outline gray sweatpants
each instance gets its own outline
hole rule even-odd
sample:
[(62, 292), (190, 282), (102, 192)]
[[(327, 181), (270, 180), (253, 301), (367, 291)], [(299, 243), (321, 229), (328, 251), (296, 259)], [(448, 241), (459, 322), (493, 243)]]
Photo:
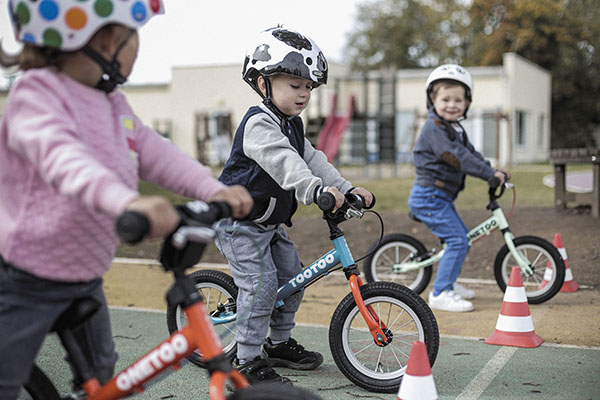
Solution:
[[(248, 221), (232, 221), (228, 218), (220, 223), (220, 227), (231, 226), (226, 232), (219, 231), (215, 245), (228, 260), (235, 283), (239, 289), (237, 300), (237, 321), (236, 340), (238, 344), (237, 357), (241, 360), (251, 360), (261, 355), (261, 347), (267, 336), (270, 327), (270, 336), (272, 340), (279, 341), (287, 340), (291, 335), (291, 331), (295, 325), (294, 318), (302, 300), (303, 292), (301, 291), (285, 299), (283, 308), (274, 310), (278, 288), (300, 272), (302, 267), (296, 247), (290, 239), (282, 225), (272, 229), (264, 229)], [(241, 229), (248, 234), (241, 233)]]
[(70, 283), (51, 281), (34, 276), (2, 262), (0, 257), (0, 358), (0, 399), (16, 399), (21, 386), (26, 382), (33, 363), (46, 335), (58, 316), (70, 305), (73, 299), (84, 297), (93, 297), (102, 303), (102, 307), (84, 325), (78, 333), (85, 337), (87, 344), (91, 349), (92, 365), (100, 382), (104, 382), (112, 377), (117, 357), (111, 331), (109, 316), (101, 278), (86, 282)]

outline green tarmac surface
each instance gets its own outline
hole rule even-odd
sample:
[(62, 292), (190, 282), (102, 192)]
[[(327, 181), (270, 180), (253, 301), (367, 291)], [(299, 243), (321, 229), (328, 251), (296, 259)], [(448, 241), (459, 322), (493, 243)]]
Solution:
[[(600, 399), (600, 348), (584, 348), (569, 346), (545, 345), (532, 349), (487, 345), (481, 340), (442, 337), (440, 349), (432, 372), (439, 399), (583, 399)], [(311, 390), (326, 400), (370, 399), (397, 400), (397, 394), (370, 393), (352, 384), (338, 369), (333, 360), (328, 347), (328, 331), (326, 327), (297, 326), (294, 331), (294, 337), (307, 348), (321, 352), (324, 357), (324, 364), (315, 371), (296, 371), (282, 368), (277, 371), (288, 377), (297, 385)], [(164, 313), (133, 310), (111, 309), (112, 327), (120, 359), (117, 368), (121, 370), (166, 338), (167, 332)], [(142, 393), (131, 398), (140, 399), (208, 399), (208, 380), (206, 371), (188, 363), (176, 373), (169, 374), (155, 381)], [(55, 383), (62, 394), (66, 394), (70, 378), (69, 369), (64, 360), (64, 352), (55, 336), (49, 336), (38, 356), (38, 363)]]

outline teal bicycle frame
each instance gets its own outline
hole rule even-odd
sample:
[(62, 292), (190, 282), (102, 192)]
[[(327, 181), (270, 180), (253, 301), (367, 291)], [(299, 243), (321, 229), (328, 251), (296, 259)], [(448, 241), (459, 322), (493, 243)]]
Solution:
[[(516, 261), (523, 275), (528, 277), (533, 276), (533, 272), (527, 259), (521, 255), (514, 245), (514, 236), (510, 230), (508, 222), (502, 210), (496, 203), (492, 211), (492, 216), (467, 233), (468, 242), (470, 247), (476, 241), (489, 234), (499, 228), (503, 234), (504, 240), (511, 254)], [(420, 269), (434, 264), (441, 259), (447, 246), (445, 243), (441, 250), (436, 253), (434, 248), (431, 252), (436, 254), (424, 260), (412, 260), (399, 264), (394, 264), (392, 267), (394, 273), (404, 273)]]

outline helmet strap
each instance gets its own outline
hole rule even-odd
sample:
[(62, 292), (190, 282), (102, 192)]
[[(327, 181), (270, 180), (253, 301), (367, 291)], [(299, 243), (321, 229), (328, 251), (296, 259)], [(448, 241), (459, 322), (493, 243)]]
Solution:
[(279, 118), (283, 120), (287, 120), (290, 116), (282, 112), (272, 101), (272, 88), (270, 80), (266, 76), (262, 75), (265, 82), (266, 95), (263, 99), (263, 103), (267, 108), (275, 113)]
[(127, 78), (122, 75), (120, 71), (121, 66), (117, 58), (119, 53), (129, 40), (131, 36), (135, 33), (135, 30), (131, 30), (130, 34), (123, 41), (116, 50), (111, 61), (106, 60), (105, 58), (87, 44), (82, 48), (82, 52), (96, 62), (102, 69), (103, 73), (100, 79), (96, 85), (96, 88), (101, 90), (108, 94), (112, 92), (117, 86), (126, 82)]

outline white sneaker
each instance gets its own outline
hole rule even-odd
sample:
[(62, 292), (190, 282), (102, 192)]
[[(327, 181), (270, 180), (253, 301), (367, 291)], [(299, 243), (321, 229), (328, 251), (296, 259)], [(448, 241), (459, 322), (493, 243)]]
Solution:
[(467, 312), (473, 310), (473, 304), (468, 301), (463, 299), (454, 292), (455, 291), (448, 290), (441, 292), (438, 296), (434, 296), (432, 290), (429, 294), (429, 304), (430, 308), (438, 310), (454, 312)]
[(466, 288), (460, 284), (458, 283), (454, 283), (453, 287), (453, 291), (459, 296), (463, 299), (468, 300), (473, 299), (475, 296), (475, 292), (472, 290)]

